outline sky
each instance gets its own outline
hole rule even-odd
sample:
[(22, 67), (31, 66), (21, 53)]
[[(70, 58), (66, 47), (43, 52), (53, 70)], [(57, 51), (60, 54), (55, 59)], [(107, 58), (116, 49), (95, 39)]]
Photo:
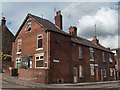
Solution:
[[(8, 23), (6, 23), (8, 27), (14, 35), (15, 35), (19, 28), (22, 23), (27, 15), (29, 13), (42, 17), (51, 21), (54, 23), (55, 9), (56, 11), (61, 10), (63, 17), (63, 30), (67, 32), (69, 31), (68, 29), (71, 25), (77, 27), (77, 35), (86, 39), (90, 40), (94, 37), (95, 33), (95, 29), (94, 27), (96, 23), (96, 34), (99, 40), (100, 44), (106, 47), (115, 48), (119, 47), (118, 44), (118, 4), (118, 0), (114, 0), (114, 3), (113, 0), (107, 0), (107, 2), (105, 2), (102, 0), (87, 0), (86, 2), (82, 0), (81, 1), (75, 0), (74, 2), (70, 0), (65, 2), (61, 1), (57, 2), (54, 0), (48, 1), (50, 0), (44, 0), (44, 2), (41, 0), (41, 2), (38, 0), (32, 1), (32, 2), (25, 0), (24, 1), (24, 2), (17, 0), (20, 2), (16, 2), (13, 0), (11, 0), (11, 2), (7, 0), (2, 0), (2, 12), (4, 17), (5, 15), (7, 22)], [(1, 7), (1, 2), (0, 5)]]

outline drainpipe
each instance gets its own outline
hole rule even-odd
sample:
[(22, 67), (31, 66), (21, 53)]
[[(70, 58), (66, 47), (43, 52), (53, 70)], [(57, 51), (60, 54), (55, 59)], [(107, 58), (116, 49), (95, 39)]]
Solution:
[(47, 70), (48, 68), (48, 30), (47, 32)]

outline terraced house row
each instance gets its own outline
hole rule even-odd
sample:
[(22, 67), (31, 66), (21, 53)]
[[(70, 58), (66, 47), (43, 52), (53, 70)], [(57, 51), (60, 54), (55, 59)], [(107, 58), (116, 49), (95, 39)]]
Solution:
[(55, 17), (55, 24), (43, 18), (30, 14), (27, 15), (19, 29), (15, 37), (15, 39), (13, 43), (13, 53), (12, 55), (14, 63), (14, 68), (18, 68), (18, 77), (21, 79), (25, 79), (31, 81), (42, 83), (68, 83), (87, 82), (102, 81), (115, 80), (115, 64), (114, 53), (111, 52), (109, 48), (106, 48), (101, 45), (100, 45), (99, 41), (96, 36), (93, 36), (93, 40), (91, 41), (85, 39), (78, 36), (77, 35), (77, 28), (74, 26), (70, 26), (69, 29), (69, 33), (65, 32), (62, 28), (62, 18), (61, 11), (57, 11)]

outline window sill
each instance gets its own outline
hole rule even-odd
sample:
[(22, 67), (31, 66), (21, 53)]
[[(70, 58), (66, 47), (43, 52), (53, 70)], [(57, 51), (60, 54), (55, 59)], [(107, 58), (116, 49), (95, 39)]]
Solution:
[(15, 54), (21, 54), (23, 52), (18, 52)]
[(94, 59), (90, 59), (90, 61), (94, 61)]
[(37, 69), (47, 69), (47, 67), (34, 67)]
[(81, 78), (85, 78), (82, 76), (78, 77)]
[(37, 48), (36, 51), (43, 50), (43, 48)]

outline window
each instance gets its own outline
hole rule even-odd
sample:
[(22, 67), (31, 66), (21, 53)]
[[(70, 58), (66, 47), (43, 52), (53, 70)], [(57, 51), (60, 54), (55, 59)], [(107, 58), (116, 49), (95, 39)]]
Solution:
[(19, 39), (18, 41), (17, 52), (21, 52), (22, 40), (23, 39)]
[(83, 77), (83, 66), (81, 64), (79, 67), (79, 77)]
[(106, 53), (102, 52), (102, 61), (105, 62), (105, 54)]
[(79, 59), (82, 59), (82, 47), (80, 45), (79, 50)]
[(90, 67), (91, 75), (95, 75), (94, 66), (94, 64), (90, 64)]
[(90, 61), (94, 61), (94, 50), (91, 46), (89, 49), (90, 53)]
[(111, 77), (114, 76), (114, 68), (110, 68), (110, 75)]
[(112, 58), (112, 54), (109, 54), (109, 60), (111, 64), (113, 62)]
[(43, 48), (42, 47), (42, 37), (43, 39), (42, 35), (43, 34), (37, 36), (37, 49)]
[(16, 69), (21, 68), (21, 58), (16, 58), (16, 66), (14, 67), (18, 68)]
[(36, 61), (36, 67), (43, 67), (43, 64), (44, 56), (42, 52), (41, 54), (37, 54), (35, 57)]
[(27, 25), (26, 26), (26, 30), (25, 28), (26, 32), (32, 31), (31, 30), (31, 21), (28, 21)]
[(24, 68), (32, 68), (32, 56), (28, 56), (30, 57), (26, 57), (22, 58), (22, 63), (21, 67)]

